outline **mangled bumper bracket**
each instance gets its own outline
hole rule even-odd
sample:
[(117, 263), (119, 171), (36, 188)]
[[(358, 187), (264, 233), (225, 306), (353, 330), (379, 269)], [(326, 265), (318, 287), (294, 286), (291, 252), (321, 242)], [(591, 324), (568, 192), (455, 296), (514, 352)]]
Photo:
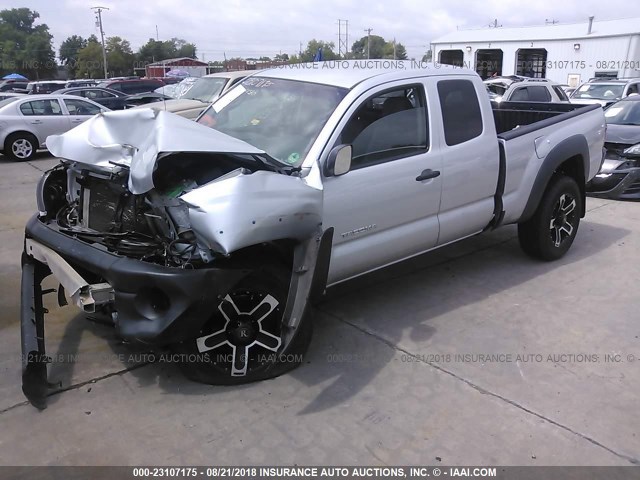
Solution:
[(46, 408), (46, 398), (52, 385), (47, 381), (47, 364), (49, 360), (46, 355), (45, 344), (43, 294), (41, 283), (51, 272), (48, 266), (24, 253), (22, 259), (21, 339), (22, 355), (22, 391), (31, 404), (40, 410)]
[(40, 262), (46, 264), (56, 278), (78, 307), (87, 313), (94, 313), (97, 305), (113, 302), (115, 297), (114, 290), (109, 283), (90, 284), (70, 265), (61, 256), (51, 249), (34, 240), (26, 238), (25, 243), (25, 252)]

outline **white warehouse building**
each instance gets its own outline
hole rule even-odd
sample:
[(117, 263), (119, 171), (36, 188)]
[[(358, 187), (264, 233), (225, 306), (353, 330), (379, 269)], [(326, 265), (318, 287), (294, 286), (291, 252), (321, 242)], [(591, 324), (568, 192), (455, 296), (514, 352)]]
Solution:
[(560, 83), (575, 86), (594, 77), (619, 78), (640, 77), (640, 18), (599, 21), (590, 16), (586, 22), (571, 24), (548, 24), (541, 26), (506, 28), (501, 27), (464, 30), (457, 30), (432, 41), (433, 60), (440, 63), (464, 66), (475, 70), (484, 78), (494, 75), (519, 75), (541, 78), (547, 78)]

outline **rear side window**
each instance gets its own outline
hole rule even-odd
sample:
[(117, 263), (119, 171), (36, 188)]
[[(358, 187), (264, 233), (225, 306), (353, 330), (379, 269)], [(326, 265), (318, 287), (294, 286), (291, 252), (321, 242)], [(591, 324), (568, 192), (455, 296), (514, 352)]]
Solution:
[(529, 95), (529, 101), (536, 102), (551, 102), (551, 96), (549, 92), (546, 87), (542, 86), (529, 86), (527, 87)]
[(482, 116), (476, 92), (473, 83), (468, 80), (443, 80), (438, 83), (438, 91), (443, 120), (446, 145), (451, 146), (468, 141), (480, 135), (483, 129)]
[(527, 87), (522, 87), (517, 89), (511, 94), (510, 101), (518, 102), (519, 101), (530, 101), (528, 92)]
[(21, 114), (28, 116), (39, 115), (62, 115), (62, 111), (60, 105), (57, 100), (37, 100), (23, 103), (20, 107)]

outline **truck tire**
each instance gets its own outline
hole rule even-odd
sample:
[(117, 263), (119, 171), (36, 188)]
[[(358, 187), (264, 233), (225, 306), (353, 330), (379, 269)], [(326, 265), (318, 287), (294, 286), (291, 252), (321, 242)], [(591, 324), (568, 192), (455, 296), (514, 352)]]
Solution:
[(296, 333), (286, 351), (280, 352), (283, 316), (289, 287), (290, 273), (282, 266), (268, 265), (241, 280), (220, 302), (215, 313), (205, 324), (197, 337), (171, 346), (173, 351), (179, 354), (181, 368), (186, 377), (197, 382), (216, 385), (234, 385), (252, 382), (278, 376), (298, 366), (307, 350), (312, 336), (312, 322), (308, 314), (303, 318)]
[(550, 181), (538, 207), (533, 216), (529, 220), (518, 224), (518, 236), (520, 245), (524, 252), (533, 257), (547, 261), (559, 259), (568, 251), (574, 240), (578, 230), (582, 208), (582, 196), (576, 181), (570, 177), (562, 175), (555, 175)]

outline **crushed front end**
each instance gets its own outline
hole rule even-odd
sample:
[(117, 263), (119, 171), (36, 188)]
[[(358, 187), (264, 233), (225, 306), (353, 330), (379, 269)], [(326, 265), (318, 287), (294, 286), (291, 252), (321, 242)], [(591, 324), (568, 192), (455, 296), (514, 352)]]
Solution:
[[(140, 112), (98, 116), (72, 132), (48, 140), (49, 149), (64, 160), (42, 176), (37, 189), (38, 212), (26, 224), (23, 260), (21, 325), (23, 360), (23, 391), (34, 406), (45, 409), (49, 389), (44, 329), (43, 279), (52, 274), (56, 280), (59, 305), (65, 305), (68, 299), (86, 313), (99, 312), (111, 319), (119, 337), (158, 346), (175, 346), (182, 352), (208, 355), (193, 366), (192, 378), (210, 383), (240, 383), (273, 376), (288, 370), (276, 360), (309, 340), (299, 335), (312, 285), (325, 282), (332, 233), (321, 230), (321, 190), (308, 185), (295, 171), (272, 163), (255, 148), (173, 115), (162, 112)], [(182, 134), (182, 144), (166, 145), (167, 130)], [(130, 122), (135, 122), (138, 132), (130, 133)], [(270, 291), (270, 284), (282, 284), (277, 291)], [(321, 268), (315, 269), (320, 255)]]

